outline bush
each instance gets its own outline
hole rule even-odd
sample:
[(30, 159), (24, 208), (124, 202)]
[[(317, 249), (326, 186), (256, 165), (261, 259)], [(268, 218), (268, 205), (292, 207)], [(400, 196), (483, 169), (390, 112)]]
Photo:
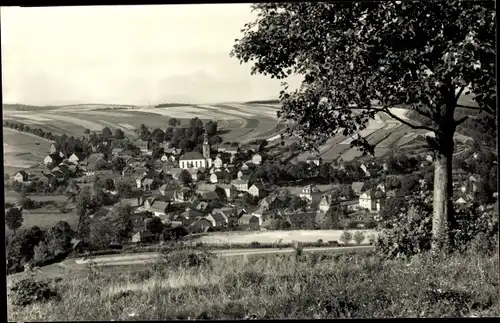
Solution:
[(360, 245), (365, 239), (364, 233), (362, 231), (358, 231), (354, 234), (353, 238), (356, 243), (356, 244)]
[(250, 247), (255, 248), (259, 248), (261, 246), (260, 242), (254, 241), (250, 243)]
[(51, 300), (60, 300), (60, 295), (58, 290), (52, 287), (46, 282), (41, 281), (37, 281), (31, 277), (19, 281), (15, 283), (11, 289), (12, 304), (18, 306), (26, 306), (34, 303), (50, 301)]
[[(403, 209), (400, 213), (381, 223), (384, 228), (375, 241), (375, 248), (378, 253), (388, 258), (409, 257), (431, 249), (432, 241), (432, 193), (429, 189), (415, 193), (410, 199), (408, 207)], [(485, 252), (491, 252), (497, 243), (498, 217), (494, 212), (484, 212), (479, 209), (479, 205), (473, 201), (462, 207), (456, 209), (454, 217), (454, 222), (451, 232), (451, 244), (455, 250), (463, 252), (471, 248), (481, 249)]]
[(345, 229), (340, 237), (340, 240), (346, 245), (350, 244), (349, 243), (352, 239), (352, 233), (346, 230)]
[(163, 272), (167, 269), (192, 268), (197, 268), (209, 266), (212, 264), (212, 260), (215, 258), (215, 254), (207, 250), (201, 250), (185, 249), (173, 251), (166, 249), (161, 251), (160, 257), (157, 262), (153, 264), (152, 269), (159, 272)]

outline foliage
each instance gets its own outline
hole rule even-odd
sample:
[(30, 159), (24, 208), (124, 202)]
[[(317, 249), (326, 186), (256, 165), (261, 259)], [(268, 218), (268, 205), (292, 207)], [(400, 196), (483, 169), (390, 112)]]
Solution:
[(156, 236), (157, 236), (164, 231), (164, 226), (161, 219), (158, 217), (154, 216), (154, 217), (145, 220), (145, 226), (147, 230)]
[(128, 183), (124, 182), (119, 182), (116, 188), (119, 196), (123, 198), (128, 198), (132, 197), (132, 185)]
[(347, 230), (344, 230), (341, 236), (340, 235), (340, 240), (346, 245), (348, 245), (351, 240), (352, 240), (353, 236), (351, 232)]
[(5, 214), (5, 223), (9, 229), (13, 231), (15, 235), (16, 230), (20, 228), (21, 227), (23, 222), (22, 209), (15, 207), (12, 207), (8, 208)]
[(190, 185), (188, 184), (192, 183), (192, 179), (191, 175), (188, 171), (184, 169), (184, 171), (183, 169), (179, 175), (179, 181), (185, 186)]
[[(242, 39), (237, 40), (231, 53), (242, 63), (253, 62), (252, 74), (259, 73), (279, 79), (295, 74), (304, 75), (301, 88), (287, 93), (288, 85), (284, 82), (285, 88), (280, 94), (281, 109), (278, 116), (288, 121), (288, 133), (296, 135), (303, 141), (305, 148), (315, 149), (335, 134), (353, 137), (352, 146), (356, 146), (364, 153), (374, 154), (374, 146), (358, 134), (377, 113), (382, 112), (415, 130), (424, 130), (435, 134), (434, 138), (426, 136), (427, 144), (435, 153), (436, 179), (434, 193), (441, 204), (434, 208), (434, 237), (450, 234), (448, 221), (453, 213), (451, 181), (450, 175), (454, 148), (453, 138), (457, 127), (471, 118), (465, 117), (457, 119), (456, 110), (463, 105), (457, 102), (462, 94), (472, 95), (472, 104), (468, 108), (489, 114), (491, 121), (496, 114), (495, 41), (495, 1), (472, 1), (428, 1), (424, 3), (401, 1), (317, 3), (258, 3), (251, 7), (258, 12), (256, 20), (244, 26)], [(425, 125), (395, 115), (390, 108), (401, 104), (429, 120)]]
[(35, 226), (28, 229), (21, 230), (15, 234), (6, 251), (7, 252), (8, 268), (8, 273), (16, 272), (21, 270), (24, 265), (33, 259), (34, 253), (34, 247), (36, 246), (43, 240), (45, 232), (38, 227)]
[[(375, 242), (375, 247), (378, 252), (388, 258), (409, 257), (426, 251), (431, 248), (432, 240), (432, 201), (430, 191), (424, 189), (415, 193), (410, 197), (408, 206), (404, 207), (390, 218), (382, 220), (382, 230)], [(494, 212), (490, 211), (481, 211), (478, 203), (473, 201), (462, 207), (457, 207), (454, 216), (455, 225), (451, 235), (452, 239), (452, 244), (458, 251), (465, 251), (474, 243), (478, 242), (477, 237), (481, 237), (484, 246), (491, 245), (497, 238), (495, 228), (498, 228), (498, 216), (494, 217)]]
[(38, 281), (31, 277), (28, 277), (17, 282), (11, 287), (10, 291), (11, 301), (13, 305), (25, 307), (34, 303), (39, 303), (56, 300), (55, 301), (60, 300), (60, 293), (57, 289), (53, 287), (48, 283), (44, 281)]
[(365, 240), (365, 236), (363, 232), (361, 231), (356, 231), (353, 236), (353, 240), (359, 245)]
[(117, 157), (112, 160), (112, 166), (113, 170), (120, 172), (127, 166), (123, 158), (121, 157)]

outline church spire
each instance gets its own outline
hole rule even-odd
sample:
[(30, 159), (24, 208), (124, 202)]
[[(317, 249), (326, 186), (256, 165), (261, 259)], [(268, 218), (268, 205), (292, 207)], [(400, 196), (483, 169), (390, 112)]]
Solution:
[(208, 160), (212, 159), (211, 158), (210, 153), (211, 148), (209, 143), (208, 136), (207, 132), (205, 131), (204, 137), (203, 148), (203, 157)]
[(207, 145), (209, 144), (209, 141), (207, 132), (205, 130), (204, 137), (204, 144)]

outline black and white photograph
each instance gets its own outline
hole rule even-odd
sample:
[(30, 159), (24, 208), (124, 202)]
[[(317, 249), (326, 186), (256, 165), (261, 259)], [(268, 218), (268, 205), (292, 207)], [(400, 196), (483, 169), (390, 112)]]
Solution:
[(0, 7), (3, 134), (3, 158), (7, 321), (236, 320), (500, 317), (496, 51), (496, 0), (350, 1), (321, 2), (193, 3), (153, 5), (7, 6)]

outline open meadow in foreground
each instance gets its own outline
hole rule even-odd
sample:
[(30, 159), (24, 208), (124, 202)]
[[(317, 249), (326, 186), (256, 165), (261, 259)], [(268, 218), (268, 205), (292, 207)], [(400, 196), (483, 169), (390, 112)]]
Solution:
[[(219, 258), (213, 258), (205, 254), (207, 260), (197, 264), (193, 259), (203, 259), (185, 254), (177, 253), (141, 272), (129, 272), (118, 275), (89, 267), (86, 276), (61, 276), (59, 280), (47, 280), (48, 286), (55, 295), (49, 302), (18, 306), (19, 298), (11, 292), (8, 297), (8, 320), (13, 321), (72, 320), (128, 320), (209, 319), (242, 319), (250, 317), (265, 319), (289, 318), (293, 319), (350, 318), (431, 317), (495, 316), (499, 314), (498, 281), (498, 253), (491, 257), (468, 254), (432, 257), (428, 254), (422, 254), (409, 261), (398, 260), (384, 261), (371, 253), (338, 255), (304, 254)], [(13, 287), (12, 280), (7, 286)], [(43, 281), (43, 277), (36, 278)]]

